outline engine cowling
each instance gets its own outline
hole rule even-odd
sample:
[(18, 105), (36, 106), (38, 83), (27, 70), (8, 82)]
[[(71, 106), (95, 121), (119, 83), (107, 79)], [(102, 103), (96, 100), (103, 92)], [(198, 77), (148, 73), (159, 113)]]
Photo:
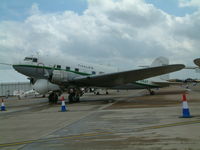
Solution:
[(45, 94), (49, 92), (50, 91), (57, 91), (61, 90), (59, 86), (55, 84), (53, 84), (47, 80), (45, 79), (39, 79), (34, 83), (33, 88), (34, 90), (41, 94)]
[(71, 78), (71, 77), (70, 73), (62, 70), (54, 70), (52, 73), (51, 82), (54, 83), (58, 84), (67, 83)]

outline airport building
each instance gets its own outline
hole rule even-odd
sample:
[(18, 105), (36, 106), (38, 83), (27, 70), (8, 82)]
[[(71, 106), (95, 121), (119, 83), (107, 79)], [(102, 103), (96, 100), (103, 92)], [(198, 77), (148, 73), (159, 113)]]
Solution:
[(31, 90), (32, 88), (29, 81), (26, 76), (24, 76), (20, 74), (13, 70), (0, 70), (0, 96), (12, 96), (17, 94), (20, 93)]

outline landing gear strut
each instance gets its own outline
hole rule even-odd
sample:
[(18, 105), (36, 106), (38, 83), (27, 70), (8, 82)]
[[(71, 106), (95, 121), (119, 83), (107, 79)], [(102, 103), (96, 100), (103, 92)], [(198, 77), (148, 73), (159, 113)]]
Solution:
[(80, 97), (82, 94), (80, 89), (73, 88), (75, 89), (70, 89), (69, 92), (69, 96), (68, 97), (69, 103), (80, 102)]
[(54, 92), (52, 92), (51, 94), (50, 92), (48, 99), (49, 99), (49, 103), (52, 104), (57, 104), (58, 98), (58, 94)]

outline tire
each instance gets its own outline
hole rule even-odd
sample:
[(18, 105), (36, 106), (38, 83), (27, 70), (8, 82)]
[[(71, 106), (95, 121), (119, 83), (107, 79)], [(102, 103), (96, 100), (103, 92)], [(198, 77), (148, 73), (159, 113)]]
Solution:
[(54, 94), (54, 98), (53, 103), (56, 104), (57, 104), (58, 100), (58, 96), (55, 92)]
[(68, 98), (69, 102), (69, 103), (73, 103), (74, 97), (73, 99), (73, 94), (69, 94)]
[(49, 104), (57, 104), (58, 100), (58, 95), (55, 93), (51, 93), (48, 98), (49, 100)]
[(49, 104), (52, 104), (53, 102), (53, 93), (49, 94), (48, 98), (49, 102)]
[(151, 90), (150, 95), (155, 95), (155, 93), (156, 92), (152, 91)]
[(75, 102), (80, 102), (80, 97), (78, 96), (76, 96), (75, 100), (77, 101)]

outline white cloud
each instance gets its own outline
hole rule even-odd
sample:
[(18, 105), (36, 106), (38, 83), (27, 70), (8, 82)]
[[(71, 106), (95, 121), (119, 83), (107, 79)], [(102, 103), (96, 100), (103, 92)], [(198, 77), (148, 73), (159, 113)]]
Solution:
[(37, 3), (33, 3), (35, 4), (32, 4), (30, 11), (30, 13), (31, 15), (36, 14), (37, 14), (41, 13), (39, 9), (39, 7)]
[(62, 55), (67, 58), (67, 57), (84, 61), (117, 65), (126, 68), (133, 68), (140, 65), (148, 65), (155, 57), (162, 56), (169, 57), (173, 63), (185, 63), (192, 64), (192, 60), (199, 55), (199, 44), (200, 36), (199, 32), (200, 12), (196, 12), (193, 14), (182, 17), (178, 17), (172, 16), (149, 4), (142, 0), (100, 0), (102, 1), (88, 0), (88, 9), (81, 15), (71, 11), (60, 12), (58, 13), (42, 13), (39, 9), (37, 4), (33, 4), (31, 9), (32, 13), (24, 22), (16, 22), (10, 21), (0, 22), (0, 57), (1, 61), (10, 62), (21, 56), (29, 55), (38, 51), (42, 55)]
[(198, 0), (180, 0), (179, 2), (179, 6), (182, 7), (200, 7), (200, 1)]

